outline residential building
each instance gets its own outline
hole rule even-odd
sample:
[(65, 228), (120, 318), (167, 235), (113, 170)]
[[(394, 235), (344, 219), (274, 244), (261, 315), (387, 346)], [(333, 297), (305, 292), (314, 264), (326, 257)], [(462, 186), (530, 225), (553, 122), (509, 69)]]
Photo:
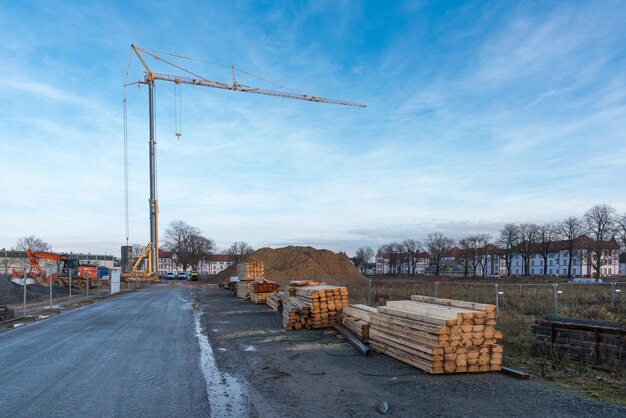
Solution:
[[(527, 275), (568, 276), (569, 256), (566, 241), (555, 241), (551, 246), (550, 251), (547, 255), (547, 262), (536, 246), (529, 256), (529, 270)], [(575, 240), (572, 261), (572, 276), (581, 277), (592, 277), (596, 274), (591, 258), (593, 254), (592, 249), (596, 242), (585, 235), (582, 235)], [(602, 261), (600, 269), (600, 277), (606, 277), (620, 275), (619, 245), (614, 238), (602, 244), (606, 250), (602, 257)], [(522, 255), (518, 253), (513, 256), (511, 266), (511, 275), (524, 275), (524, 260)]]
[[(393, 264), (391, 261), (392, 256), (384, 252), (378, 251), (375, 261), (375, 275), (382, 275), (394, 274), (403, 275), (411, 275), (413, 267), (408, 253), (400, 253), (395, 256), (395, 261)], [(415, 275), (420, 275), (424, 273), (430, 264), (430, 256), (425, 252), (421, 252), (416, 255), (415, 262)]]

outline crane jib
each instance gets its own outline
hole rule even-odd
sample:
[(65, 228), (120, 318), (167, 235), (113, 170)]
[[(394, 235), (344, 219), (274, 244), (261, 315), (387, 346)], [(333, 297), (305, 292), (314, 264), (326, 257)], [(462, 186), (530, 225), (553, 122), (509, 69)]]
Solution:
[(221, 89), (235, 91), (278, 97), (307, 101), (365, 108), (368, 107), (364, 104), (334, 99), (325, 98), (302, 94), (298, 94), (248, 87), (237, 84), (230, 85), (225, 83), (211, 80), (177, 76), (159, 73), (152, 73), (146, 76), (146, 82), (150, 82), (156, 80), (160, 80), (172, 82), (178, 84), (189, 84)]

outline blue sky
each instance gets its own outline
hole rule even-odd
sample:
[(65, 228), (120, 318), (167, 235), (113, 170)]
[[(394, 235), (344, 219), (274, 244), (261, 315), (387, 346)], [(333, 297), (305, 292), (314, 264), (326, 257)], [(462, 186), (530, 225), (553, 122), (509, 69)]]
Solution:
[[(367, 109), (341, 107), (188, 86), (182, 86), (182, 140), (176, 141), (174, 122), (174, 85), (160, 81), (156, 86), (159, 191), (161, 232), (171, 220), (180, 219), (198, 227), (223, 249), (236, 240), (245, 240), (255, 247), (304, 244), (352, 253), (358, 247), (411, 238), (420, 239), (436, 229), (456, 238), (478, 231), (495, 235), (504, 222), (543, 222), (580, 214), (596, 203), (609, 203), (621, 212), (626, 211), (626, 87), (626, 9), (624, 2), (596, 1), (512, 2), (360, 2), (336, 1), (251, 2), (2, 2), (0, 6), (0, 186), (0, 247), (11, 247), (20, 236), (34, 234), (50, 242), (57, 251), (117, 252), (124, 243), (124, 210), (122, 84), (132, 44), (238, 67), (299, 92), (367, 103)], [(148, 242), (147, 88), (127, 90), (133, 243)], [(208, 78), (230, 83), (230, 70), (197, 60), (177, 62)], [(240, 72), (237, 81), (255, 87), (280, 88)], [(133, 58), (128, 80), (142, 79), (142, 67)], [(155, 70), (177, 74), (176, 70), (150, 60)]]

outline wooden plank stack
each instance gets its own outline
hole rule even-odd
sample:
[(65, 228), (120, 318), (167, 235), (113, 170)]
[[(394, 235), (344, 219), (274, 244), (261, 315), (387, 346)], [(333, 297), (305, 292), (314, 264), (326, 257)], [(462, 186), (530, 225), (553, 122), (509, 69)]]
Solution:
[(349, 303), (348, 298), (348, 291), (346, 287), (326, 285), (314, 285), (312, 286), (292, 286), (287, 293), (282, 293), (283, 309), (283, 325), (286, 330), (299, 329), (303, 328), (310, 329), (328, 328), (338, 321), (344, 307)]
[(259, 278), (264, 280), (265, 276), (264, 263), (261, 261), (248, 261), (250, 262), (239, 263), (237, 266), (237, 270), (238, 276), (240, 281), (244, 280), (251, 281)]
[(250, 292), (251, 286), (252, 281), (242, 280), (241, 280), (237, 282), (236, 289), (236, 295), (238, 298), (245, 299), (249, 297), (250, 296)]
[(275, 311), (282, 312), (283, 308), (282, 298), (282, 294), (279, 292), (275, 292), (270, 294), (269, 294), (266, 299), (266, 304), (270, 307)]
[(264, 265), (262, 261), (250, 261), (252, 262), (239, 263), (237, 266), (237, 270), (239, 281), (236, 288), (236, 293), (237, 297), (244, 299), (251, 297), (252, 283), (256, 279), (265, 279)]
[(389, 301), (386, 306), (377, 308), (377, 313), (371, 313), (369, 330), (370, 346), (376, 350), (432, 374), (497, 371), (501, 370), (503, 351), (497, 340), (502, 338), (502, 334), (495, 330), (496, 320), (496, 310), (494, 305), (484, 304), (414, 295), (407, 301)]
[(255, 279), (250, 288), (250, 297), (252, 302), (259, 304), (265, 304), (268, 296), (278, 291), (279, 285), (275, 282), (264, 279)]
[(369, 341), (369, 334), (371, 313), (377, 313), (377, 309), (366, 305), (355, 304), (346, 306), (343, 308), (342, 319), (342, 325), (362, 342), (368, 345)]

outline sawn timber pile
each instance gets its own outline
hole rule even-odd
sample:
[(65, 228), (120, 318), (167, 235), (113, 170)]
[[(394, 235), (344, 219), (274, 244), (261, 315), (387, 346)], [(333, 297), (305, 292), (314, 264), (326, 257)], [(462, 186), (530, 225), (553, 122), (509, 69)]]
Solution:
[(348, 305), (348, 291), (346, 287), (327, 285), (316, 285), (312, 286), (293, 286), (289, 288), (288, 292), (281, 292), (281, 296), (283, 305), (283, 325), (285, 330), (297, 330), (302, 328), (311, 329), (326, 328), (331, 326), (337, 322), (344, 306)]
[(269, 296), (276, 293), (278, 291), (279, 285), (272, 281), (264, 279), (255, 279), (251, 286), (250, 293), (250, 298), (252, 302), (259, 304), (265, 304), (268, 297)]
[(501, 370), (503, 351), (497, 340), (502, 338), (502, 334), (495, 330), (496, 320), (495, 306), (483, 304), (413, 295), (409, 301), (389, 301), (386, 306), (377, 308), (377, 312), (370, 314), (369, 338), (371, 348), (432, 374), (497, 371)]
[(236, 269), (239, 280), (236, 287), (236, 296), (242, 299), (250, 297), (253, 290), (253, 283), (255, 279), (264, 279), (265, 275), (264, 266), (262, 262), (246, 262), (237, 264)]
[[(289, 246), (281, 248), (262, 248), (249, 255), (246, 261), (261, 261), (264, 265), (264, 278), (273, 280), (280, 279), (320, 279), (330, 283), (333, 278), (342, 279), (346, 284), (346, 280), (356, 280), (365, 282), (365, 277), (358, 272), (356, 268), (345, 254), (322, 249), (321, 251), (312, 247)], [(215, 283), (227, 282), (231, 276), (238, 275), (236, 267), (232, 266), (217, 274), (211, 281)]]
[(371, 315), (377, 313), (377, 309), (366, 305), (355, 304), (346, 306), (343, 308), (342, 319), (342, 324), (347, 330), (358, 338), (363, 343), (368, 344), (369, 342)]

